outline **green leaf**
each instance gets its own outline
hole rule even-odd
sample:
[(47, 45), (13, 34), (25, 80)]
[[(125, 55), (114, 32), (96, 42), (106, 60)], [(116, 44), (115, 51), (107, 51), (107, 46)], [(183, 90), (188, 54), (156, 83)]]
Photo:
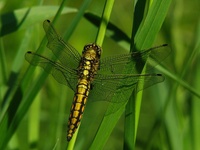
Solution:
[[(152, 44), (157, 34), (158, 33), (166, 15), (169, 7), (170, 1), (167, 3), (161, 0), (153, 3), (148, 12), (146, 18), (143, 19), (143, 24), (141, 24), (136, 35), (136, 37), (133, 37), (132, 40), (131, 44), (135, 44), (140, 46), (136, 47), (140, 49), (146, 48), (149, 48)], [(126, 139), (125, 144), (126, 142), (125, 148), (134, 148), (137, 130), (137, 126), (139, 118), (139, 113), (141, 100), (142, 96), (141, 97), (142, 92), (141, 91), (139, 95), (138, 93), (137, 99), (130, 99), (131, 105), (129, 103), (128, 106), (132, 106), (128, 112), (130, 112), (130, 113), (127, 118), (126, 116), (125, 133)], [(122, 105), (120, 109), (115, 113), (108, 115), (105, 116), (102, 121), (97, 132), (94, 140), (92, 144), (91, 148), (97, 147), (100, 149), (102, 149), (110, 135), (112, 131), (122, 114), (124, 110), (126, 103), (122, 104), (119, 105)], [(115, 26), (110, 23), (108, 25), (108, 30), (113, 32), (114, 30), (114, 34), (109, 34), (112, 32), (108, 32), (107, 35), (115, 40), (117, 39), (114, 37), (119, 37), (117, 41), (124, 40), (122, 37), (128, 37), (121, 31)], [(128, 98), (131, 96), (132, 90), (128, 90), (125, 94), (124, 92), (119, 90), (113, 97), (114, 101), (117, 101), (118, 98), (123, 98), (125, 102), (126, 100), (128, 103)], [(89, 13), (85, 15), (86, 18), (93, 23), (98, 26), (99, 22), (99, 18), (96, 16)], [(117, 109), (119, 104), (110, 104), (108, 107), (107, 112), (111, 109)], [(125, 39), (127, 43), (129, 41), (128, 38), (125, 38)], [(164, 10), (160, 16), (160, 10)], [(143, 12), (139, 11), (141, 12), (136, 12), (143, 14)], [(145, 38), (149, 37), (150, 39), (148, 40)], [(133, 103), (137, 101), (136, 105)], [(153, 31), (152, 28), (156, 28)], [(155, 17), (155, 16), (159, 16), (160, 17)], [(165, 7), (164, 9), (162, 8)], [(139, 14), (134, 14), (137, 15)]]
[[(135, 29), (133, 28), (132, 32), (133, 31), (132, 35), (135, 37), (132, 37), (131, 48), (133, 48), (132, 50), (138, 51), (141, 50), (151, 47), (163, 23), (168, 11), (171, 1), (160, 0), (156, 0), (155, 2), (154, 0), (151, 6), (145, 5), (149, 8), (147, 13), (146, 16), (143, 16), (143, 20), (139, 23), (135, 20), (134, 21), (133, 27), (136, 27), (140, 24), (140, 25), (135, 35)], [(142, 96), (143, 92), (141, 90), (140, 92), (136, 94), (134, 93), (131, 95), (126, 109), (125, 128), (125, 141), (124, 148), (127, 149), (133, 149), (135, 148), (135, 144), (140, 113), (140, 109), (142, 100)], [(134, 16), (138, 16), (142, 14), (144, 14), (144, 12), (137, 11), (137, 4), (136, 6), (136, 10)], [(145, 74), (145, 71), (141, 72)], [(138, 5), (142, 4), (138, 2), (139, 3)], [(141, 8), (141, 6), (138, 7)]]
[[(44, 73), (39, 77), (38, 82), (37, 81), (32, 84), (32, 87), (28, 84), (33, 77), (33, 73), (34, 71), (33, 66), (27, 73), (23, 78), (20, 84), (16, 82), (18, 78), (18, 74), (24, 60), (24, 55), (28, 48), (29, 44), (31, 40), (30, 32), (33, 32), (31, 27), (26, 33), (28, 34), (28, 38), (24, 37), (20, 48), (16, 56), (13, 66), (13, 71), (10, 75), (9, 80), (9, 84), (10, 84), (8, 89), (5, 93), (5, 95), (3, 99), (3, 103), (1, 112), (0, 129), (1, 138), (0, 145), (0, 149), (4, 149), (14, 133), (22, 119), (27, 112), (29, 108), (32, 103), (34, 98), (37, 94), (37, 93), (44, 83), (45, 80), (48, 74)], [(25, 9), (17, 10), (12, 13), (7, 14), (2, 16), (3, 19), (1, 29), (1, 35), (4, 35), (20, 29), (24, 29), (30, 27), (32, 24), (40, 21), (47, 17), (52, 17), (59, 9), (60, 11), (59, 7), (43, 6), (45, 7), (34, 7), (29, 9)], [(76, 9), (69, 8), (65, 7), (63, 13), (69, 13), (76, 12)], [(39, 49), (44, 49), (46, 46), (45, 40), (43, 40)], [(55, 18), (60, 15), (58, 12)], [(42, 11), (46, 15), (42, 15)], [(10, 19), (5, 17), (10, 16)], [(18, 86), (15, 85), (18, 84)]]
[[(37, 7), (25, 8), (19, 9), (12, 12), (7, 13), (0, 16), (1, 20), (0, 36), (3, 36), (10, 33), (24, 29), (28, 28), (33, 25), (39, 22), (41, 22), (48, 18), (53, 17), (59, 8), (59, 6), (35, 6)], [(73, 8), (65, 7), (62, 12), (62, 14), (70, 13), (74, 13), (77, 12), (77, 9)]]

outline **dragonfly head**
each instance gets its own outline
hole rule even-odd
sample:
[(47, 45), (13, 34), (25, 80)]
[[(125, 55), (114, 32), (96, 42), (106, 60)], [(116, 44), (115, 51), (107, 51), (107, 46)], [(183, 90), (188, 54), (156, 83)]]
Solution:
[(102, 50), (100, 46), (99, 46), (94, 43), (91, 43), (86, 45), (85, 44), (84, 49), (82, 53), (82, 56), (90, 60), (99, 59), (100, 59), (101, 53)]

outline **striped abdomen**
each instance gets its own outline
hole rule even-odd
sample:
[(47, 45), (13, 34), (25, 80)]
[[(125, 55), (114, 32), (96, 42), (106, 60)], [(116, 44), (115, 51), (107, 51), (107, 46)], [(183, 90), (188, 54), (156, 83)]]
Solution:
[(81, 61), (79, 67), (78, 71), (79, 77), (77, 88), (76, 92), (74, 96), (74, 100), (71, 109), (71, 111), (68, 123), (68, 127), (67, 140), (70, 141), (72, 137), (79, 125), (84, 111), (86, 102), (89, 94), (90, 88), (90, 86), (99, 67), (99, 61), (100, 57), (101, 49), (100, 47), (94, 44), (89, 44), (84, 47), (84, 48)]
[(81, 79), (78, 84), (77, 87), (77, 91), (74, 96), (74, 100), (71, 109), (71, 111), (68, 123), (68, 129), (67, 140), (69, 141), (72, 137), (72, 136), (78, 127), (80, 123), (80, 121), (82, 117), (83, 111), (84, 113), (85, 106), (88, 96), (90, 88), (90, 83), (86, 82), (88, 81), (84, 79)]

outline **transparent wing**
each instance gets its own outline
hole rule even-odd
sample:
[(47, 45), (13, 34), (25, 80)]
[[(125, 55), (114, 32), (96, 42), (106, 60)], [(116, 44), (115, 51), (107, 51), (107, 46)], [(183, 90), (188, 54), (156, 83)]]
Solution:
[(79, 64), (81, 57), (78, 51), (73, 47), (69, 44), (64, 42), (62, 38), (58, 35), (53, 26), (49, 20), (45, 20), (43, 24), (44, 30), (45, 30), (48, 41), (47, 47), (52, 50), (52, 51), (54, 54), (63, 65), (64, 66), (70, 66), (72, 68), (77, 68)]
[[(155, 84), (164, 81), (164, 77), (160, 74), (151, 73), (145, 74), (140, 74), (140, 70), (135, 66), (144, 66), (146, 61), (146, 72), (153, 72), (149, 71), (155, 66), (148, 64), (151, 59), (155, 60), (157, 63), (161, 63), (169, 54), (171, 52), (170, 48), (166, 45), (160, 45), (162, 46), (155, 47), (141, 52), (137, 52), (128, 54), (119, 55), (102, 59), (100, 65), (100, 69), (98, 73), (95, 77), (91, 91), (89, 95), (90, 101), (105, 101), (110, 102), (117, 105), (113, 110), (111, 109), (107, 112), (113, 112), (117, 110), (116, 108), (120, 108), (121, 104), (127, 102), (128, 98), (126, 93), (126, 91), (135, 88), (136, 92), (137, 92)], [(116, 96), (122, 96), (117, 99), (112, 99), (114, 95), (119, 92), (121, 92)], [(122, 74), (124, 68), (129, 74)], [(126, 67), (130, 68), (128, 72)]]
[[(148, 65), (148, 58), (153, 59), (159, 63), (170, 54), (170, 49), (166, 48), (166, 44), (161, 46), (155, 47), (141, 52), (137, 52), (133, 53), (114, 56), (101, 59), (100, 64), (100, 69), (94, 79), (91, 90), (88, 98), (92, 101), (105, 101), (118, 104), (123, 103), (127, 101), (128, 97), (122, 98), (117, 99), (119, 100), (112, 100), (112, 96), (119, 91), (123, 92), (130, 89), (136, 88), (136, 91), (138, 91), (148, 87), (152, 85), (163, 81), (164, 77), (159, 74), (149, 74), (141, 75), (137, 67), (144, 66), (147, 59), (147, 70), (152, 68), (155, 66)], [(70, 45), (64, 42), (61, 38), (56, 32), (52, 25), (51, 25), (50, 21), (46, 20), (43, 25), (48, 39), (47, 47), (51, 49), (54, 54), (58, 59), (61, 63), (61, 64), (53, 61), (45, 57), (35, 53), (31, 52), (27, 52), (25, 56), (26, 60), (33, 65), (42, 67), (46, 72), (52, 74), (55, 79), (60, 83), (69, 86), (72, 90), (76, 91), (76, 86), (78, 78), (77, 72), (76, 68), (79, 66), (79, 62), (81, 57), (77, 50)], [(125, 66), (129, 66), (130, 70), (129, 74), (121, 74)], [(139, 84), (139, 80), (140, 81), (144, 82), (144, 87), (143, 84)]]
[[(104, 75), (98, 74), (94, 81), (92, 85), (92, 88), (89, 94), (89, 102), (102, 101), (106, 101), (112, 103), (114, 107), (112, 107), (108, 110), (106, 115), (108, 115), (116, 111), (129, 99), (129, 95), (127, 95), (127, 90), (132, 91), (135, 87), (136, 92), (137, 92), (155, 84), (164, 81), (164, 77), (160, 74), (137, 74), (139, 75), (133, 74), (122, 74)], [(116, 93), (120, 93), (117, 98), (113, 99), (113, 97)], [(145, 82), (142, 85), (141, 82)]]
[[(108, 57), (101, 59), (100, 64), (100, 73), (102, 73), (103, 75), (104, 72), (108, 74), (121, 74), (124, 68), (127, 64), (131, 65), (130, 70), (126, 70), (129, 72), (131, 71), (131, 73), (138, 74), (142, 71), (137, 68), (141, 68), (139, 67), (142, 66), (146, 63), (146, 65), (147, 71), (153, 68), (154, 66), (153, 67), (150, 63), (149, 65), (149, 60), (152, 59), (156, 61), (157, 63), (161, 63), (170, 53), (171, 51), (170, 47), (165, 44), (163, 45), (162, 45), (148, 49), (149, 50), (144, 50), (140, 52), (136, 52), (125, 54), (118, 55), (114, 56)], [(144, 67), (141, 67), (142, 68)]]
[(31, 65), (38, 66), (42, 67), (47, 73), (52, 74), (52, 75), (55, 79), (57, 81), (62, 84), (66, 85), (74, 91), (76, 90), (76, 86), (78, 79), (77, 70), (69, 68), (70, 67), (63, 66), (57, 62), (55, 62), (43, 56), (36, 53), (34, 53), (29, 51), (25, 54), (25, 58)]
[[(92, 86), (91, 93), (90, 91), (89, 97), (93, 97), (92, 101), (107, 101), (111, 102), (116, 103), (124, 101), (125, 100), (119, 99), (119, 101), (111, 101), (113, 100), (109, 97), (111, 96), (118, 90), (124, 91), (125, 90), (136, 88), (136, 90), (137, 92), (153, 85), (160, 82), (164, 81), (165, 77), (160, 74), (115, 74), (107, 75), (97, 74)], [(140, 81), (145, 83), (143, 84), (138, 84), (141, 82)], [(136, 86), (137, 84), (137, 88)]]

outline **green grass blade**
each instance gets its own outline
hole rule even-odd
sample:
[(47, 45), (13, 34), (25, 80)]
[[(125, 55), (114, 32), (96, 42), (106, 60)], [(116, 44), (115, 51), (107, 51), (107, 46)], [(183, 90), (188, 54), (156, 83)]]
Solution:
[(87, 0), (83, 1), (83, 3), (79, 9), (79, 13), (77, 13), (77, 14), (72, 21), (67, 31), (65, 32), (64, 37), (64, 38), (67, 42), (69, 38), (72, 34), (80, 21), (84, 14), (86, 10), (90, 4), (92, 0)]
[[(66, 32), (65, 33), (65, 39), (68, 40), (70, 36), (73, 32), (75, 29), (75, 28), (78, 24), (82, 18), (86, 9), (88, 8), (88, 6), (91, 2), (91, 0), (85, 0), (81, 6), (78, 14), (76, 15), (71, 24), (68, 31)], [(77, 130), (73, 136), (72, 140), (70, 141), (68, 146), (67, 149), (70, 150), (74, 149), (75, 144), (77, 136), (78, 136), (79, 129), (81, 124), (80, 124)]]
[[(135, 33), (135, 29), (133, 28), (133, 37), (134, 35), (136, 36), (132, 38), (131, 47), (140, 50), (151, 47), (162, 25), (167, 13), (170, 3), (170, 1), (158, 0), (160, 1), (153, 1), (153, 4), (150, 6), (148, 11), (146, 17), (142, 20), (137, 32)], [(133, 94), (129, 100), (126, 110), (126, 114), (128, 114), (125, 120), (125, 143), (124, 148), (134, 149), (135, 148), (135, 144), (137, 131), (139, 120), (140, 110), (142, 99), (142, 91), (136, 94), (138, 95)], [(133, 27), (136, 27), (137, 27), (139, 23), (134, 19), (134, 23)], [(136, 14), (133, 16), (138, 16), (140, 15), (136, 13), (144, 14), (144, 12), (141, 12), (135, 11)], [(136, 9), (137, 11), (137, 7), (136, 5)]]
[[(197, 133), (200, 133), (199, 124), (200, 126), (199, 114), (200, 113), (199, 111), (200, 103), (199, 98), (195, 97), (192, 99), (194, 100), (191, 105), (192, 105), (191, 114), (192, 115), (190, 124), (191, 126), (188, 138), (189, 142), (190, 140), (190, 145), (187, 147), (194, 149), (198, 149), (200, 146), (198, 140), (200, 137), (200, 135)], [(199, 53), (200, 47), (200, 19), (198, 22), (196, 35), (198, 35), (194, 38), (196, 38), (194, 50), (197, 53)], [(200, 70), (198, 69), (198, 65), (196, 65), (195, 82), (195, 86), (194, 84), (195, 89), (200, 89), (200, 77), (199, 79), (200, 74)], [(199, 64), (199, 61), (197, 61), (197, 64)], [(199, 60), (198, 57), (195, 59)], [(195, 54), (194, 58), (196, 56)]]
[[(27, 83), (29, 82), (33, 75), (33, 69), (29, 69), (29, 73), (23, 78), (23, 84), (22, 84), (17, 87), (17, 86), (12, 87), (7, 91), (11, 94), (7, 94), (10, 96), (8, 97), (4, 97), (6, 98), (5, 100), (8, 105), (8, 110), (6, 106), (5, 108), (5, 112), (1, 117), (0, 128), (1, 140), (0, 145), (0, 149), (4, 149), (6, 146), (9, 140), (15, 131), (19, 124), (21, 120), (24, 116), (29, 108), (34, 98), (43, 84), (47, 76), (47, 74), (43, 73), (38, 80), (33, 84), (32, 88), (28, 88), (29, 85)], [(24, 10), (23, 10), (21, 14), (17, 11), (17, 16), (19, 16), (19, 20), (21, 23), (18, 23), (23, 27), (27, 27), (26, 26), (30, 25), (31, 21), (28, 23), (21, 18), (20, 19), (20, 15), (24, 17)], [(50, 11), (55, 12), (55, 6), (50, 9), (48, 17), (49, 16), (53, 14)], [(43, 41), (40, 48), (41, 49), (43, 49), (46, 44), (44, 39)], [(18, 63), (13, 65), (20, 65), (18, 66), (14, 66), (15, 69), (21, 67), (18, 67), (22, 64)], [(40, 9), (34, 9), (34, 11), (38, 11), (36, 14), (43, 8), (41, 6)], [(68, 8), (63, 12), (72, 12), (70, 11), (72, 10), (68, 11)], [(19, 59), (19, 57), (23, 57), (23, 55), (18, 55), (17, 59)], [(11, 31), (6, 31), (3, 35), (8, 33)], [(36, 17), (36, 19), (41, 19), (41, 17)], [(23, 59), (25, 58), (21, 59), (19, 60), (25, 60)], [(22, 25), (22, 22), (25, 23)], [(57, 14), (58, 16), (61, 14)], [(48, 9), (49, 7), (45, 8)], [(33, 13), (29, 13), (32, 14), (33, 16)], [(25, 10), (25, 11), (29, 11), (27, 10)]]
[(175, 81), (185, 88), (193, 94), (199, 98), (200, 98), (200, 94), (199, 91), (198, 91), (190, 85), (184, 81), (179, 77), (173, 73), (170, 72), (166, 69), (160, 66), (157, 66), (156, 68), (167, 76)]
[[(119, 45), (124, 48), (128, 50), (129, 48), (130, 42), (130, 38), (121, 30), (114, 24), (110, 22), (109, 21), (106, 29), (106, 36), (108, 36), (110, 38), (114, 39), (117, 43)], [(101, 22), (101, 18), (98, 15), (88, 12), (84, 14), (84, 17), (93, 24), (97, 27), (99, 27)]]
[[(55, 15), (55, 14), (59, 9), (59, 7), (57, 6), (37, 6), (35, 7), (29, 8), (25, 8), (19, 9), (9, 13), (3, 14), (0, 17), (2, 19), (0, 31), (0, 37), (8, 34), (13, 32), (28, 28), (29, 27), (38, 22), (41, 22), (48, 18), (49, 18)], [(73, 13), (77, 12), (77, 10), (73, 8), (65, 7), (62, 12), (61, 14)]]
[[(159, 0), (155, 1), (150, 1), (141, 0), (137, 1), (115, 1), (111, 17), (106, 28), (105, 26), (98, 36), (100, 37), (98, 44), (101, 44), (103, 48), (103, 56), (128, 53), (129, 50), (138, 50), (150, 48), (155, 39), (155, 45), (159, 45), (163, 43), (169, 44), (171, 48), (171, 54), (163, 61), (161, 65), (156, 65), (155, 72), (165, 74), (165, 81), (161, 83), (136, 94), (132, 90), (124, 92), (119, 90), (114, 94), (113, 99), (121, 98), (125, 101), (129, 99), (131, 94), (131, 99), (126, 107), (126, 102), (107, 105), (107, 101), (88, 101), (83, 117), (76, 141), (72, 142), (74, 149), (90, 149), (94, 144), (94, 149), (189, 149), (199, 149), (199, 127), (200, 123), (199, 116), (200, 99), (199, 88), (199, 38), (199, 19), (200, 13), (198, 9), (200, 1), (164, 1)], [(58, 11), (58, 5), (62, 1), (38, 1), (38, 3), (46, 5), (37, 7), (34, 1), (28, 1), (24, 3), (21, 1), (2, 1), (0, 6), (1, 12), (0, 16), (4, 23), (0, 23), (1, 46), (0, 51), (0, 93), (0, 112), (0, 149), (66, 149), (67, 145), (66, 136), (68, 115), (74, 93), (68, 88), (57, 83), (52, 77), (48, 77), (45, 83), (46, 77), (40, 78), (43, 73), (42, 69), (36, 70), (31, 67), (24, 77), (23, 75), (27, 68), (28, 63), (24, 60), (24, 53), (28, 50), (36, 50), (44, 33), (42, 26), (42, 22), (46, 19), (52, 19), (57, 10), (58, 15), (62, 10), (61, 6)], [(84, 2), (67, 1), (71, 9), (75, 8), (75, 14), (72, 10), (68, 13), (62, 12), (62, 17), (56, 18), (57, 22), (55, 28), (65, 40), (74, 46), (77, 50), (81, 50), (86, 43), (93, 42), (101, 22), (100, 16), (104, 6), (104, 1), (92, 1), (87, 9), (90, 13), (80, 14), (76, 15), (76, 11), (85, 13), (85, 9), (81, 10)], [(170, 2), (172, 3), (166, 18), (161, 29), (159, 29)], [(110, 110), (118, 107), (117, 112), (109, 114), (106, 110)], [(46, 47), (45, 40), (41, 44), (42, 49)], [(49, 50), (46, 48), (44, 56), (48, 56)], [(7, 15), (14, 15), (11, 17), (4, 17)], [(126, 109), (125, 115), (121, 115), (124, 111)], [(133, 8), (135, 8), (134, 13), (133, 17)], [(35, 107), (33, 102), (37, 103)], [(19, 82), (23, 79), (23, 83)]]
[(1, 46), (0, 51), (0, 73), (1, 71), (0, 83), (5, 84), (6, 84), (5, 81), (7, 81), (7, 77), (8, 79), (7, 75), (7, 71), (6, 67), (7, 69), (6, 60), (5, 52), (3, 44), (2, 39), (0, 39), (0, 48)]
[[(132, 43), (136, 44), (131, 46), (132, 47), (138, 47), (135, 49), (143, 49), (149, 47), (153, 42), (160, 28), (167, 13), (166, 5), (164, 6), (163, 2), (162, 1), (156, 2), (154, 2), (152, 6), (150, 6), (149, 10), (146, 17), (142, 21), (141, 25), (140, 25), (135, 37), (133, 41), (132, 39)], [(140, 109), (142, 97), (142, 92), (139, 92), (136, 96), (133, 94), (127, 105), (126, 114), (130, 114), (126, 119), (125, 124), (125, 135), (126, 141), (125, 148), (127, 148), (134, 149), (135, 145), (136, 136), (138, 123), (139, 119)], [(160, 15), (160, 10), (163, 8), (161, 7), (166, 7), (164, 12), (163, 13), (162, 11), (163, 15)], [(138, 23), (137, 24), (137, 20), (135, 20), (136, 24), (135, 26), (137, 27)], [(135, 16), (139, 16), (139, 14), (135, 14)], [(135, 31), (133, 28), (133, 36)], [(149, 41), (148, 36), (151, 37)], [(144, 14), (143, 12), (139, 12), (139, 13)], [(169, 1), (168, 5), (168, 7), (170, 3)], [(160, 17), (155, 17), (155, 16), (159, 16)], [(134, 113), (131, 114), (132, 111)], [(151, 29), (153, 28), (154, 30)], [(129, 106), (131, 105), (132, 107)], [(131, 118), (133, 119), (128, 119)]]
[[(110, 134), (108, 133), (110, 132), (104, 132), (105, 130), (105, 124), (107, 124), (107, 129), (107, 130), (112, 131), (111, 129), (114, 127), (113, 124), (114, 122), (110, 122), (110, 115), (108, 118), (103, 118), (103, 122), (102, 120), (101, 125), (97, 133), (96, 134), (95, 138), (90, 148), (93, 149), (102, 149)], [(109, 20), (111, 14), (112, 8), (114, 4), (114, 0), (109, 0), (111, 1), (106, 1), (106, 3), (105, 3), (100, 26), (97, 36), (96, 41), (97, 44), (102, 45), (105, 36), (106, 30)], [(114, 120), (118, 120), (119, 115), (117, 115), (117, 119)], [(108, 121), (109, 121), (110, 123), (108, 127)], [(118, 112), (121, 113), (121, 111)], [(105, 134), (106, 133), (108, 134)]]
[(104, 8), (101, 22), (98, 33), (96, 39), (96, 43), (101, 46), (103, 44), (104, 36), (105, 38), (106, 29), (108, 24), (112, 9), (114, 2), (114, 0), (109, 0), (108, 2), (107, 0)]
[(150, 7), (149, 11), (146, 17), (146, 18), (143, 23), (139, 28), (137, 33), (136, 34), (134, 38), (135, 47), (139, 50), (147, 49), (147, 48), (151, 47), (163, 23), (168, 11), (171, 1), (157, 0), (159, 1), (153, 1), (153, 3)]
[[(144, 37), (143, 35), (148, 33), (149, 36), (152, 36), (152, 34), (155, 34), (154, 37), (155, 38), (159, 30), (167, 12), (167, 10), (168, 7), (163, 10), (166, 10), (165, 12), (162, 12), (163, 14), (160, 19), (158, 16), (157, 20), (158, 19), (156, 22), (154, 17), (151, 16), (155, 15), (156, 10), (157, 11), (157, 15), (159, 15), (158, 10), (163, 9), (159, 7), (161, 6), (164, 7), (163, 1), (161, 4), (159, 3), (153, 4), (156, 6), (152, 6), (152, 7), (151, 11), (154, 10), (153, 12), (148, 12), (152, 14), (148, 16), (147, 15), (147, 19), (149, 23), (148, 25), (144, 24), (145, 32), (139, 32), (138, 30), (137, 35), (138, 37), (135, 39), (135, 42), (142, 41)], [(103, 120), (101, 125), (98, 131), (97, 135), (102, 132), (103, 133), (105, 134), (105, 132), (109, 134), (110, 133), (108, 130), (112, 131), (113, 128), (119, 118), (120, 115), (118, 113), (117, 116), (113, 116), (113, 113), (110, 118), (109, 117), (107, 117), (107, 115)], [(99, 22), (99, 19), (95, 16), (91, 14), (88, 14), (84, 16), (96, 25), (98, 26)], [(105, 137), (106, 136), (102, 134), (100, 135), (104, 137), (104, 139), (96, 138), (98, 142), (103, 144), (101, 140), (106, 141)], [(137, 125), (139, 116), (139, 112), (140, 111), (136, 112), (136, 125)], [(153, 21), (153, 25), (157, 27), (155, 28), (157, 29), (150, 31), (152, 27), (152, 23)], [(109, 121), (109, 123), (105, 123), (105, 127), (103, 125), (105, 120), (105, 122), (106, 122), (110, 119), (113, 121)], [(113, 126), (108, 129), (106, 126), (106, 125), (110, 124), (109, 125), (109, 126)], [(116, 34), (118, 29), (117, 28), (113, 28), (115, 31)], [(130, 91), (125, 94), (130, 95), (131, 93), (131, 91)], [(136, 104), (139, 105), (136, 107), (140, 108), (140, 103)], [(149, 43), (144, 43), (148, 45), (148, 46), (145, 47), (149, 47), (152, 46), (147, 44)], [(130, 132), (130, 130), (127, 131), (132, 134), (134, 132)], [(136, 126), (135, 130), (137, 130), (137, 126)], [(144, 46), (141, 46), (141, 50), (143, 47)], [(106, 119), (105, 118), (108, 118), (109, 118), (108, 120)], [(168, 5), (166, 6), (169, 6), (169, 2)], [(153, 9), (155, 8), (157, 8), (158, 9)], [(117, 36), (120, 37), (120, 35)], [(118, 98), (117, 95), (116, 98)], [(121, 114), (123, 112), (122, 110)], [(130, 126), (133, 127), (133, 125)], [(94, 141), (93, 145), (95, 143)], [(143, 27), (142, 24), (141, 26)], [(139, 39), (137, 39), (138, 38), (139, 36)], [(112, 30), (112, 28), (110, 29)], [(119, 31), (118, 33), (120, 33)], [(145, 42), (147, 42), (146, 40)], [(132, 43), (134, 43), (133, 41)], [(155, 24), (157, 25), (154, 25)], [(109, 26), (108, 27), (109, 29)], [(119, 112), (120, 114), (120, 111)], [(135, 121), (134, 122), (135, 124)]]

